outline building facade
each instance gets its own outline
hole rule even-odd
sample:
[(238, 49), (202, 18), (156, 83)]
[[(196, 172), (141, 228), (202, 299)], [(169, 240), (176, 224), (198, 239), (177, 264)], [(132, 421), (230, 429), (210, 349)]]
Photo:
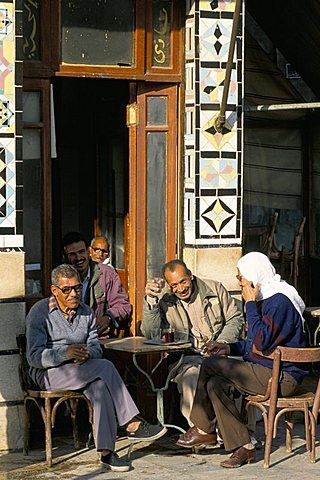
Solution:
[[(1, 114), (0, 125), (0, 351), (3, 361), (0, 373), (1, 449), (22, 447), (22, 398), (17, 374), (18, 356), (14, 336), (24, 329), (25, 310), (49, 292), (51, 268), (62, 261), (60, 238), (69, 231), (80, 231), (90, 240), (96, 234), (107, 235), (112, 245), (112, 260), (128, 290), (134, 309), (132, 333), (138, 333), (145, 282), (148, 277), (161, 275), (161, 264), (177, 256), (183, 258), (194, 273), (202, 277), (220, 279), (232, 293), (238, 293), (234, 267), (253, 231), (253, 245), (264, 243), (267, 224), (273, 211), (280, 212), (279, 232), (283, 231), (283, 244), (288, 245), (298, 223), (307, 210), (303, 192), (307, 189), (302, 143), (305, 117), (274, 114), (263, 115), (252, 108), (259, 104), (290, 103), (307, 98), (298, 90), (300, 79), (289, 80), (281, 70), (274, 45), (238, 0), (102, 0), (74, 0), (14, 0), (0, 3), (0, 44), (1, 48), (0, 93)], [(224, 130), (219, 129), (218, 120), (226, 91)], [(316, 206), (318, 186), (315, 182), (312, 199)], [(250, 113), (244, 113), (245, 97), (251, 106)], [(317, 154), (311, 168), (316, 172)], [(317, 153), (317, 143), (314, 139), (313, 150)], [(225, 82), (228, 71), (231, 81)]]

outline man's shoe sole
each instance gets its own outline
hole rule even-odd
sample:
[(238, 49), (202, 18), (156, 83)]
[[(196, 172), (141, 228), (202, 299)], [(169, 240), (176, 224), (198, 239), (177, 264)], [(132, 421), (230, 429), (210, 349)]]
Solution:
[(153, 441), (160, 438), (167, 433), (167, 428), (165, 427), (163, 427), (161, 431), (160, 431), (155, 435), (151, 437), (148, 437), (136, 438), (128, 436), (128, 440), (133, 442), (148, 441)]
[(218, 443), (199, 443), (191, 445), (182, 444), (178, 442), (177, 440), (176, 445), (180, 447), (192, 449), (192, 448), (201, 449), (209, 449), (216, 448), (217, 444)]
[(107, 469), (108, 469), (115, 472), (125, 472), (130, 471), (130, 467), (131, 468), (128, 464), (128, 466), (114, 466), (107, 464), (103, 462), (100, 462), (101, 465)]
[(224, 461), (220, 463), (220, 466), (224, 468), (228, 468), (231, 469), (235, 468), (239, 468), (245, 465), (255, 463), (255, 458), (248, 460), (247, 461), (236, 464), (229, 464), (228, 461)]
[[(195, 453), (197, 453), (197, 451), (208, 450), (218, 449), (221, 448), (220, 444), (216, 443), (215, 444), (211, 443), (213, 444), (203, 444), (199, 446), (191, 447), (195, 449)], [(222, 448), (224, 448), (223, 446)]]

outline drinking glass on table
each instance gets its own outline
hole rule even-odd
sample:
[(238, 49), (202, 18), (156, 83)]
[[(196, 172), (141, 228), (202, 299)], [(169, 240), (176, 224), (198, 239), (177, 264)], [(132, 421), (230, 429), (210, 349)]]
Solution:
[(181, 329), (177, 330), (177, 328), (174, 333), (174, 340), (177, 342), (188, 342), (189, 340), (189, 330), (187, 329)]
[(171, 343), (175, 341), (175, 330), (171, 327), (167, 328), (169, 329), (164, 329), (163, 332), (163, 338), (166, 343)]
[(153, 327), (150, 332), (150, 336), (152, 340), (159, 341), (160, 343), (161, 337), (161, 332), (159, 328), (157, 327)]

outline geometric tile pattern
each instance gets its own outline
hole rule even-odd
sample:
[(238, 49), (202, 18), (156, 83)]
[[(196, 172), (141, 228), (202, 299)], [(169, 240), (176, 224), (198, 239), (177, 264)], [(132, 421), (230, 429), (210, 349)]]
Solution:
[(237, 179), (238, 175), (237, 170), (237, 161), (234, 159), (229, 159), (216, 158), (212, 159), (200, 159), (200, 188), (231, 188), (233, 189), (237, 187)]
[(9, 227), (15, 227), (15, 138), (0, 138), (0, 228)]
[[(241, 228), (242, 114), (242, 94), (243, 74), (242, 51), (243, 32), (242, 15), (240, 19), (227, 102), (226, 117), (229, 131), (223, 135), (215, 130), (215, 121), (219, 113), (225, 79), (225, 70), (228, 57), (234, 12), (235, 2), (230, 0), (198, 0), (191, 2), (187, 0), (185, 60), (186, 58), (185, 97), (185, 108), (184, 217), (184, 237), (186, 245), (199, 246), (241, 245)], [(188, 6), (192, 3), (192, 9), (188, 10)]]
[(202, 214), (201, 212), (202, 224), (202, 235), (208, 234), (209, 237), (212, 229), (218, 234), (227, 228), (230, 232), (231, 222), (236, 223), (234, 222), (236, 215), (236, 206), (233, 199), (228, 197), (220, 197), (213, 200), (205, 198), (201, 199), (201, 206)]
[[(202, 104), (209, 103), (214, 103), (221, 102), (223, 93), (224, 81), (225, 78), (224, 71), (216, 68), (202, 68), (200, 71), (200, 99)], [(235, 103), (238, 85), (236, 79), (236, 73), (233, 69), (229, 90), (229, 103)]]
[[(16, 46), (15, 29), (17, 15), (21, 17), (21, 13), (16, 10), (16, 2), (0, 2), (0, 245), (4, 244), (8, 247), (11, 241), (15, 246), (22, 246), (23, 241), (22, 236), (16, 234), (21, 232), (17, 232), (16, 215), (17, 211), (16, 194), (16, 147), (17, 143), (16, 112), (17, 107), (16, 102), (16, 89), (22, 87), (17, 85), (19, 76), (16, 67), (17, 62), (16, 51)], [(11, 238), (10, 242), (4, 242), (5, 237)], [(18, 9), (21, 10), (21, 4)]]

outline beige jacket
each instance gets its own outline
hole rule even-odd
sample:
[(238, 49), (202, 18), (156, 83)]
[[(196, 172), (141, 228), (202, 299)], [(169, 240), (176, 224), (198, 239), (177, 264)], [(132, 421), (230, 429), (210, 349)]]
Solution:
[[(205, 319), (208, 324), (213, 340), (217, 339), (222, 340), (228, 343), (233, 343), (238, 340), (242, 330), (244, 322), (242, 314), (238, 309), (234, 300), (221, 283), (213, 280), (208, 280), (204, 281), (194, 276), (193, 281), (198, 289), (201, 299), (204, 311)], [(158, 303), (151, 307), (146, 300), (144, 300), (141, 328), (142, 334), (149, 339), (153, 328), (166, 329), (171, 325), (175, 330), (185, 330), (189, 328), (189, 324), (187, 314), (182, 308), (178, 309), (177, 306), (180, 300), (167, 289)]]

